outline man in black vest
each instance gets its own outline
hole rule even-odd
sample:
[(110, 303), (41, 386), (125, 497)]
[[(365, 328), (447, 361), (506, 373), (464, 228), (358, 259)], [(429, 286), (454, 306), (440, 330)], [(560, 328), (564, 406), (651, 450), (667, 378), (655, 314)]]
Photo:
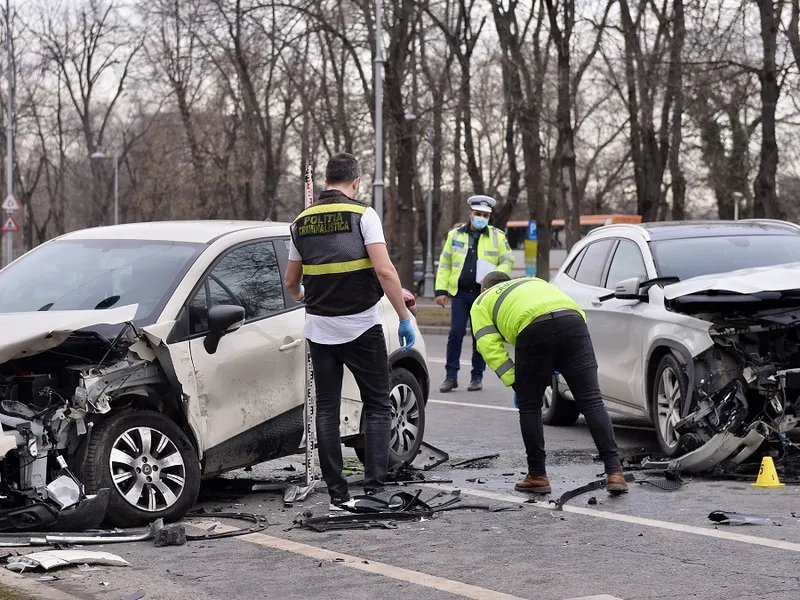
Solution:
[(398, 336), (405, 351), (414, 344), (415, 336), (408, 309), (405, 305), (399, 277), (389, 257), (380, 220), (375, 210), (356, 200), (361, 177), (360, 167), (354, 156), (340, 152), (329, 159), (326, 169), (325, 190), (314, 205), (303, 211), (291, 226), (291, 247), (285, 277), (286, 288), (296, 301), (305, 300), (306, 308), (305, 336), (309, 344), (316, 386), (318, 450), (322, 471), (334, 508), (350, 500), (347, 482), (344, 477), (340, 433), (340, 411), (343, 370), (344, 365), (352, 372), (359, 387), (366, 417), (365, 472), (364, 492), (375, 493), (384, 489), (388, 466), (391, 420), (389, 365), (379, 302), (385, 293), (400, 318)]

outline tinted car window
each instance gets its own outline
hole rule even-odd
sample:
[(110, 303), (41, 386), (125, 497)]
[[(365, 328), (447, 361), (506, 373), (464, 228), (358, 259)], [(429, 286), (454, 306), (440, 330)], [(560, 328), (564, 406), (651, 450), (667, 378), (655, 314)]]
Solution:
[(621, 239), (614, 253), (609, 269), (605, 288), (614, 290), (619, 282), (631, 278), (638, 277), (643, 280), (647, 280), (647, 273), (641, 252), (636, 244), (628, 240)]
[(586, 252), (585, 247), (575, 258), (570, 265), (566, 271), (565, 274), (569, 277), (574, 279), (582, 259)]
[(658, 274), (662, 277), (674, 276), (682, 280), (702, 275), (728, 272), (746, 268), (761, 267), (800, 262), (800, 235), (739, 235), (741, 236), (709, 237), (663, 240), (650, 243)]
[(134, 322), (141, 326), (152, 324), (160, 313), (167, 300), (205, 245), (164, 241), (95, 239), (89, 240), (58, 240), (35, 249), (0, 273), (0, 313), (10, 313), (52, 310), (98, 310), (138, 304)]
[(607, 257), (610, 250), (615, 240), (602, 240), (588, 245), (575, 277), (578, 282), (597, 287), (601, 286), (601, 280)]
[(189, 304), (191, 333), (196, 334), (207, 330), (207, 310), (211, 307), (224, 304), (235, 304), (245, 308), (245, 316), (248, 321), (264, 317), (284, 309), (285, 305), (282, 281), (275, 248), (270, 240), (242, 246), (229, 251), (215, 266)]

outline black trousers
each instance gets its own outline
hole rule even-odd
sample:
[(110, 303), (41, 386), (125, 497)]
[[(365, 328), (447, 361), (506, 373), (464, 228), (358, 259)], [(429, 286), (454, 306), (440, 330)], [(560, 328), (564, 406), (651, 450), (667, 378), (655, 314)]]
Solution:
[(342, 473), (343, 465), (340, 431), (340, 414), (342, 383), (345, 366), (352, 372), (359, 388), (366, 418), (365, 471), (364, 489), (367, 493), (384, 490), (388, 467), (391, 421), (390, 389), (388, 356), (382, 326), (376, 325), (351, 342), (335, 345), (318, 344), (309, 340), (309, 344), (315, 380), (316, 396), (316, 423), (318, 451), (323, 476), (332, 500), (348, 498), (348, 484)]
[(621, 472), (622, 468), (610, 418), (604, 406), (598, 382), (596, 358), (587, 326), (579, 314), (571, 312), (553, 313), (528, 325), (517, 338), (515, 348), (515, 365), (516, 381), (514, 386), (517, 393), (521, 431), (527, 453), (528, 471), (531, 475), (545, 475), (545, 444), (542, 419), (543, 394), (552, 381), (554, 370), (562, 374), (574, 396), (578, 408), (585, 418), (595, 444), (604, 463), (606, 473)]

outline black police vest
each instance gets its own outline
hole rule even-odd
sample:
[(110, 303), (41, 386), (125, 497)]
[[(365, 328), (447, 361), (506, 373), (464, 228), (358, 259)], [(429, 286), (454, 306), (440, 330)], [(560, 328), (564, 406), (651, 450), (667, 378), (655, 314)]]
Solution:
[(366, 249), (360, 223), (367, 206), (351, 199), (344, 194), (335, 190), (328, 190), (322, 193), (319, 200), (300, 214), (291, 225), (291, 233), (293, 241), (302, 258), (306, 310), (308, 314), (326, 316), (339, 316), (357, 314), (374, 306), (383, 297), (383, 292)]

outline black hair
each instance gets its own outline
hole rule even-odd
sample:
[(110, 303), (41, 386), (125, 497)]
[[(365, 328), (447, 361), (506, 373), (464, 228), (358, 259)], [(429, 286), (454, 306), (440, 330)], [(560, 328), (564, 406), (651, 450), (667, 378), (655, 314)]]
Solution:
[(356, 179), (361, 177), (361, 168), (356, 158), (351, 154), (342, 152), (331, 156), (326, 167), (326, 182), (329, 184), (334, 184), (351, 183)]
[(510, 280), (509, 275), (501, 271), (492, 271), (485, 276), (482, 282), (482, 287), (484, 291), (496, 285)]

